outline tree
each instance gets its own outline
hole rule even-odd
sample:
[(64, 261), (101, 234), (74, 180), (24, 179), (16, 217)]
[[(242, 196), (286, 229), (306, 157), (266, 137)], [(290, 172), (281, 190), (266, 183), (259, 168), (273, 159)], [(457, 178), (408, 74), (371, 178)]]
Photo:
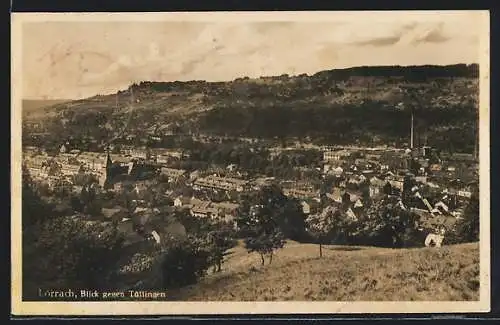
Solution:
[(23, 272), (27, 285), (27, 294), (35, 294), (39, 288), (47, 288), (56, 286), (74, 288), (104, 288), (110, 284), (109, 280), (114, 273), (116, 265), (121, 255), (121, 249), (123, 242), (123, 237), (117, 230), (98, 223), (89, 224), (84, 221), (68, 217), (50, 218), (27, 230), (26, 236), (34, 240), (26, 241), (23, 250)]
[(371, 206), (367, 212), (369, 218), (364, 222), (363, 226), (358, 232), (359, 240), (364, 244), (369, 245), (389, 247), (403, 247), (414, 246), (420, 239), (420, 234), (417, 229), (419, 220), (418, 216), (406, 210), (399, 205), (397, 199), (391, 198), (387, 198), (376, 202)]
[(388, 182), (384, 185), (383, 189), (383, 193), (386, 195), (392, 195), (392, 187), (390, 183)]
[(280, 220), (282, 217), (279, 213), (280, 202), (283, 198), (279, 195), (272, 195), (280, 192), (278, 188), (272, 187), (265, 188), (255, 196), (250, 198), (250, 201), (242, 205), (238, 211), (237, 224), (240, 229), (240, 233), (246, 237), (244, 240), (246, 249), (249, 253), (256, 252), (260, 254), (263, 266), (264, 262), (264, 256), (268, 255), (270, 263), (272, 262), (272, 257), (275, 250), (283, 247), (285, 243), (285, 237), (280, 228)]
[(283, 234), (279, 230), (275, 230), (271, 232), (264, 232), (254, 237), (250, 237), (245, 239), (245, 246), (249, 253), (254, 252), (260, 253), (261, 260), (261, 264), (264, 265), (265, 261), (264, 257), (267, 255), (269, 256), (269, 264), (272, 264), (273, 252), (276, 250), (284, 247), (285, 242)]
[(416, 175), (418, 174), (421, 167), (421, 165), (417, 160), (413, 159), (412, 159), (409, 164), (410, 168), (409, 168), (412, 173)]
[(98, 197), (97, 192), (94, 185), (87, 185), (82, 188), (80, 195), (80, 200), (83, 206), (83, 213), (93, 216), (100, 216), (102, 209), (102, 204)]
[(83, 212), (84, 206), (81, 201), (80, 198), (74, 195), (72, 195), (70, 199), (70, 203), (73, 210), (74, 211), (79, 212)]
[(335, 228), (335, 221), (333, 213), (335, 213), (335, 211), (330, 210), (329, 213), (323, 213), (311, 215), (306, 219), (307, 229), (309, 233), (315, 240), (319, 245), (319, 254), (322, 258), (322, 247), (327, 241), (331, 239), (332, 232)]
[(21, 195), (22, 205), (22, 221), (23, 229), (30, 227), (51, 217), (51, 214), (53, 207), (46, 203), (41, 199), (38, 187), (33, 181), (29, 173), (28, 169), (23, 166), (22, 173), (22, 191)]
[(263, 188), (257, 192), (242, 198), (242, 203), (239, 209), (238, 215), (244, 217), (239, 222), (240, 232), (244, 234), (248, 230), (246, 218), (250, 213), (258, 210), (268, 218), (273, 221), (284, 237), (299, 241), (305, 234), (305, 217), (300, 202), (295, 199), (291, 199), (285, 196), (279, 187), (272, 185)]
[(415, 184), (413, 180), (409, 177), (407, 175), (404, 179), (402, 195), (402, 202), (406, 205), (408, 205), (411, 200), (412, 196), (412, 188)]
[(207, 247), (205, 238), (204, 240), (190, 234), (187, 239), (173, 239), (165, 242), (163, 245), (162, 269), (163, 283), (164, 288), (168, 289), (177, 288), (196, 283), (199, 278), (203, 277), (210, 266), (210, 253)]
[(131, 190), (125, 189), (117, 193), (115, 198), (116, 200), (117, 205), (124, 207), (130, 214), (134, 212), (136, 205), (133, 201), (135, 197), (135, 193)]
[(479, 232), (480, 228), (479, 219), (479, 194), (476, 189), (472, 194), (471, 198), (467, 206), (464, 211), (463, 219), (460, 220), (457, 226), (457, 234), (459, 242), (470, 242), (479, 241)]
[(291, 200), (287, 198), (284, 203), (282, 207), (278, 211), (278, 215), (277, 215), (279, 227), (285, 237), (294, 240), (302, 240), (307, 231), (305, 231), (306, 225), (305, 220), (306, 218), (303, 211), (302, 206), (298, 200)]
[(366, 185), (362, 187), (362, 199), (364, 206), (370, 206), (370, 205), (372, 202), (372, 200), (370, 196), (370, 189), (369, 184), (366, 184)]
[(98, 180), (96, 176), (92, 174), (84, 173), (78, 173), (72, 177), (73, 181), (73, 184), (81, 186), (88, 186), (92, 184), (98, 184)]
[(229, 254), (226, 251), (234, 246), (235, 244), (234, 238), (232, 236), (232, 232), (228, 229), (222, 229), (209, 232), (207, 237), (210, 255), (210, 262), (214, 268), (214, 272), (220, 272), (222, 265), (224, 261), (224, 257)]
[(342, 205), (344, 209), (347, 209), (351, 204), (351, 195), (347, 192), (345, 192), (342, 196)]

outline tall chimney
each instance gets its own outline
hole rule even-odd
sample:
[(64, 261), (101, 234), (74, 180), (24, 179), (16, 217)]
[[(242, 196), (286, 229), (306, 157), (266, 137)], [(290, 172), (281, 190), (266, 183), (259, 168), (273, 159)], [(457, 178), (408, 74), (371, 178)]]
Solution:
[(410, 146), (412, 150), (414, 147), (414, 125), (413, 120), (414, 122), (413, 117), (413, 112), (412, 110), (411, 117), (411, 133)]

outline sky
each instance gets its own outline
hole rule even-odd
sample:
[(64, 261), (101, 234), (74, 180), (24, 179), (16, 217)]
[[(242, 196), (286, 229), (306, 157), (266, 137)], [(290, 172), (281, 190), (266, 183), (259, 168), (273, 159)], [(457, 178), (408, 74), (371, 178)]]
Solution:
[(22, 44), (22, 60), (23, 99), (75, 99), (110, 93), (127, 88), (132, 82), (190, 80), (224, 81), (246, 76), (250, 78), (285, 74), (313, 74), (321, 70), (370, 65), (402, 65), (479, 63), (480, 24), (477, 16), (469, 14), (440, 14), (410, 15), (400, 12), (386, 15), (355, 15), (336, 13), (325, 19), (299, 19), (292, 15), (278, 18), (269, 15), (257, 20), (247, 16), (229, 19), (214, 18), (194, 19), (189, 18), (142, 20), (132, 19), (60, 20), (54, 19), (23, 21), (21, 32)]

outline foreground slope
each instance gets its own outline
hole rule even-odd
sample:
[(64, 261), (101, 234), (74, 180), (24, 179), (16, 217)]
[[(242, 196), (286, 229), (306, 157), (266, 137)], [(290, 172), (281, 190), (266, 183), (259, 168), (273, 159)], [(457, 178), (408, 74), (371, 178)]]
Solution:
[(461, 301), (479, 300), (479, 245), (475, 243), (436, 248), (394, 249), (330, 246), (325, 249), (323, 258), (318, 258), (318, 245), (300, 244), (291, 242), (278, 252), (270, 265), (260, 266), (260, 258), (255, 254), (247, 254), (241, 245), (234, 248), (221, 273), (210, 275), (198, 284), (170, 293), (172, 299), (195, 301), (229, 301), (289, 300), (366, 301), (382, 300), (389, 301)]

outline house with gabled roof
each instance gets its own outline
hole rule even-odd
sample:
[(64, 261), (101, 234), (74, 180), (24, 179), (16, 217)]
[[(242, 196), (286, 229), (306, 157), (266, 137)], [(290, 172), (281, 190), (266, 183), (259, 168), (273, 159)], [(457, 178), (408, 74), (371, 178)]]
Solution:
[(358, 221), (358, 217), (357, 216), (351, 208), (348, 208), (346, 211), (346, 217), (352, 221)]
[(172, 168), (162, 167), (160, 170), (160, 175), (164, 175), (164, 176), (168, 177), (169, 182), (177, 181), (180, 177), (181, 177), (187, 174), (186, 170), (180, 169), (176, 169)]
[(177, 207), (183, 207), (189, 205), (191, 201), (191, 198), (182, 196), (178, 196), (180, 197), (175, 198), (174, 202), (174, 206)]

